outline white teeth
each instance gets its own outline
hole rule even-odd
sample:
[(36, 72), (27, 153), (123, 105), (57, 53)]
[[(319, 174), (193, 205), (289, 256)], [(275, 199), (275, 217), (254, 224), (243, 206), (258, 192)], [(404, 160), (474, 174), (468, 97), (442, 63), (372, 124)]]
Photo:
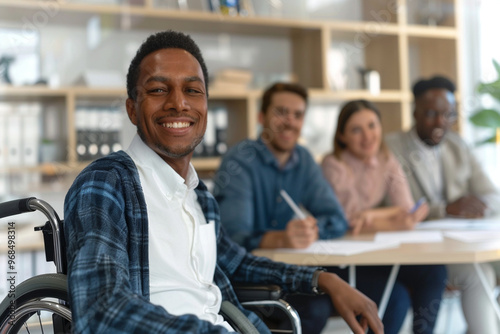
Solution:
[(190, 126), (190, 123), (188, 122), (174, 122), (170, 123), (162, 123), (162, 126), (168, 128), (185, 128)]

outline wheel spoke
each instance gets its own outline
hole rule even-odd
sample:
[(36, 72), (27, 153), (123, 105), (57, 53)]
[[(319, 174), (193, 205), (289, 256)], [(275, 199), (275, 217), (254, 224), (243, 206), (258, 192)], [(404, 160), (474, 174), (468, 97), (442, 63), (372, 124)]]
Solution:
[(42, 313), (39, 311), (37, 313), (40, 326), (40, 327), (42, 334), (44, 334), (44, 331), (42, 323), (40, 314)]
[(24, 322), (24, 325), (26, 330), (28, 334), (30, 334), (29, 328), (28, 327), (27, 322)]

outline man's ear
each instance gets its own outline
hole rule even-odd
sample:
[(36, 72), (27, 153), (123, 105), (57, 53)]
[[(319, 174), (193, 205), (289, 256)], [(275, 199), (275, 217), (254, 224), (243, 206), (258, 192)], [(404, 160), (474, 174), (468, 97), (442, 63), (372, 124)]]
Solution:
[(263, 125), (264, 123), (264, 118), (265, 116), (263, 112), (261, 110), (258, 115), (258, 120), (259, 124)]
[(137, 114), (135, 106), (135, 101), (130, 98), (129, 97), (126, 101), (126, 108), (128, 116), (131, 122), (135, 125), (137, 125)]

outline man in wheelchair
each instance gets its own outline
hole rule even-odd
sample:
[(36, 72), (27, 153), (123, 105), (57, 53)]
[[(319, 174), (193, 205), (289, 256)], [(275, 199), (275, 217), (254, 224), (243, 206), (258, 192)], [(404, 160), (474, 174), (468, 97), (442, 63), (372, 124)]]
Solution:
[(255, 314), (243, 308), (236, 297), (231, 283), (277, 284), (286, 292), (325, 293), (329, 295), (336, 309), (355, 333), (363, 334), (368, 326), (377, 334), (384, 331), (374, 303), (337, 276), (319, 269), (284, 264), (253, 256), (229, 239), (220, 225), (217, 203), (197, 175), (190, 162), (194, 149), (204, 137), (207, 120), (208, 72), (199, 48), (189, 36), (172, 30), (152, 35), (142, 44), (130, 65), (127, 77), (127, 94), (126, 108), (130, 120), (137, 128), (137, 134), (128, 149), (97, 160), (84, 169), (76, 179), (65, 198), (65, 235), (67, 244), (68, 276), (74, 333), (224, 333), (235, 331), (219, 314), (222, 301), (228, 300), (244, 313), (261, 334), (270, 332)]

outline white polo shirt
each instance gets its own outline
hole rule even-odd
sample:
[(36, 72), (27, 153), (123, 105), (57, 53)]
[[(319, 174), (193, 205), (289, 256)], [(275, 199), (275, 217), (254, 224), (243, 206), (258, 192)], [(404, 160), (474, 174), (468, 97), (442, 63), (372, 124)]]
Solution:
[(136, 135), (126, 152), (130, 155), (137, 167), (146, 202), (149, 225), (149, 249), (150, 299), (152, 303), (163, 307), (172, 315), (193, 314), (202, 319), (234, 331), (228, 323), (219, 314), (222, 299), (220, 290), (213, 282), (216, 260), (216, 245), (215, 224), (212, 220), (207, 224), (194, 190), (199, 182), (196, 172), (191, 164), (185, 180), (178, 174), (155, 152), (151, 149)]

